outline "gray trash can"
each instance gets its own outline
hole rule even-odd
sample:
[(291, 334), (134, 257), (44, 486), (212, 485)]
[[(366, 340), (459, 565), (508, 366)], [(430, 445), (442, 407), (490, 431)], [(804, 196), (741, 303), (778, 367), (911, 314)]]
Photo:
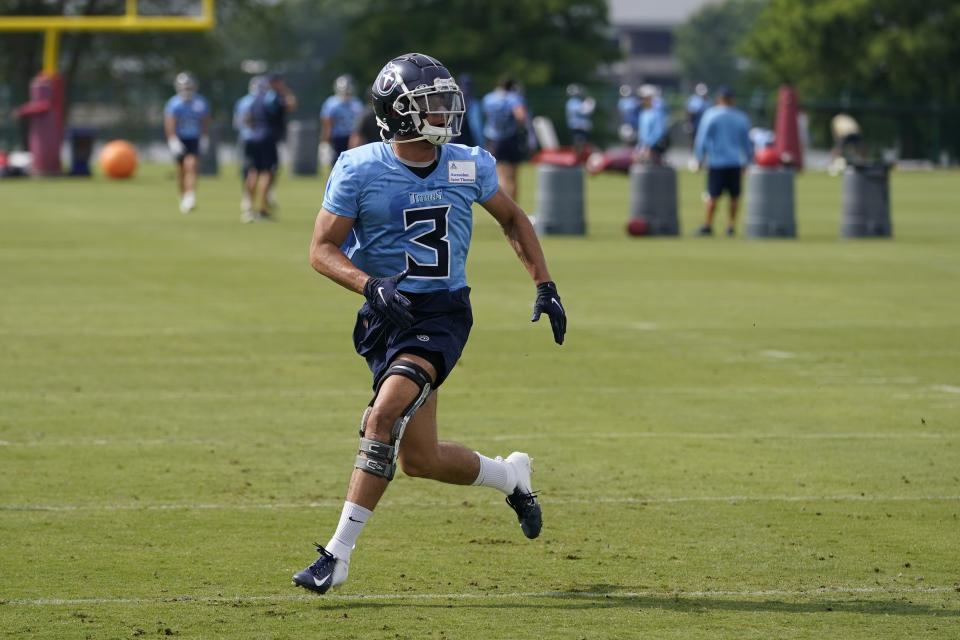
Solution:
[(536, 231), (542, 235), (585, 235), (584, 202), (584, 169), (582, 165), (570, 167), (540, 163), (538, 167), (538, 178), (535, 203), (536, 209)]
[(677, 236), (680, 232), (678, 213), (677, 178), (675, 170), (670, 166), (634, 164), (630, 167), (630, 218), (647, 220), (646, 235), (656, 235)]
[(217, 138), (215, 130), (211, 128), (208, 147), (205, 153), (200, 154), (198, 166), (198, 173), (201, 175), (214, 176), (218, 175), (219, 170), (217, 152)]
[(795, 173), (792, 169), (751, 166), (747, 171), (746, 182), (746, 207), (745, 236), (753, 238), (775, 237), (788, 238), (796, 238), (794, 177)]
[(892, 229), (889, 196), (889, 165), (848, 166), (845, 171), (843, 186), (841, 232), (842, 238), (869, 237), (892, 237)]
[(294, 175), (305, 175), (314, 176), (318, 174), (319, 136), (318, 123), (314, 120), (294, 120), (289, 123), (287, 140), (288, 140), (291, 170)]

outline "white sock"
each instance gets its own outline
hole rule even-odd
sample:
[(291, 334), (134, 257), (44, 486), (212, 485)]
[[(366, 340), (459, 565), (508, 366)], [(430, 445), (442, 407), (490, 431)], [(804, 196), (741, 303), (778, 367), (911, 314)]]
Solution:
[(350, 555), (358, 537), (373, 512), (359, 505), (349, 502), (345, 502), (336, 532), (325, 547), (330, 552), (340, 560), (349, 563)]
[(516, 472), (512, 465), (505, 462), (500, 458), (494, 459), (489, 458), (477, 452), (475, 452), (479, 459), (480, 463), (480, 470), (476, 479), (473, 483), (473, 486), (485, 486), (498, 489), (506, 495), (510, 495), (516, 486), (517, 481)]

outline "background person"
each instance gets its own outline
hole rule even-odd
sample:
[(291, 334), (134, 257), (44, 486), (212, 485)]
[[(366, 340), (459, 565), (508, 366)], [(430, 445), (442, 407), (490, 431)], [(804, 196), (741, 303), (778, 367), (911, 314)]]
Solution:
[(253, 161), (247, 143), (253, 139), (254, 133), (250, 112), (253, 102), (258, 95), (266, 93), (268, 86), (267, 78), (263, 76), (255, 76), (248, 82), (248, 92), (237, 101), (234, 108), (233, 124), (238, 133), (238, 145), (240, 158), (241, 188), (242, 192), (241, 207), (242, 219), (252, 221), (253, 215), (253, 203), (246, 184), (247, 176), (253, 165)]
[(753, 149), (749, 134), (750, 124), (746, 114), (733, 106), (734, 94), (730, 88), (722, 86), (717, 89), (717, 104), (706, 111), (700, 123), (694, 147), (694, 153), (698, 166), (702, 166), (706, 158), (708, 166), (707, 193), (704, 224), (697, 230), (696, 235), (705, 236), (712, 235), (712, 224), (718, 199), (725, 190), (729, 195), (729, 216), (727, 236), (735, 236), (735, 222), (740, 196), (743, 171), (753, 158)]
[(373, 107), (373, 99), (372, 92), (368, 90), (366, 96), (366, 103), (356, 131), (351, 135), (351, 139), (349, 143), (349, 148), (351, 148), (372, 142), (381, 142), (380, 130)]
[(460, 135), (455, 138), (453, 142), (470, 146), (483, 146), (483, 118), (479, 101), (475, 98), (473, 90), (473, 80), (471, 75), (465, 73), (460, 76), (458, 83), (463, 94), (465, 112)]
[(848, 164), (856, 164), (864, 161), (865, 155), (862, 145), (862, 135), (860, 125), (853, 117), (846, 113), (838, 113), (831, 120), (830, 125), (834, 143), (831, 152), (831, 160), (828, 171), (833, 175), (840, 174)]
[(242, 117), (249, 129), (245, 150), (245, 156), (249, 165), (247, 170), (245, 184), (248, 198), (251, 204), (250, 209), (242, 213), (242, 221), (246, 223), (272, 220), (273, 216), (269, 197), (279, 165), (278, 143), (285, 131), (286, 117), (291, 110), (296, 108), (296, 100), (279, 74), (272, 74), (268, 78), (268, 88), (264, 91), (259, 91), (253, 98)]
[(632, 86), (628, 84), (622, 84), (619, 89), (619, 98), (617, 104), (617, 109), (619, 117), (619, 123), (618, 134), (621, 141), (628, 145), (635, 145), (637, 141), (637, 126), (641, 107), (640, 102)]
[(573, 83), (567, 86), (568, 98), (565, 105), (565, 113), (567, 125), (572, 135), (573, 147), (578, 158), (582, 148), (589, 142), (592, 129), (592, 118), (596, 105), (595, 99), (589, 96), (583, 86), (577, 83)]
[(642, 164), (659, 165), (663, 163), (663, 157), (668, 145), (668, 117), (663, 101), (659, 99), (659, 90), (655, 85), (644, 84), (639, 90), (642, 108), (638, 119), (637, 130), (638, 137), (635, 161)]
[(193, 75), (188, 72), (181, 72), (176, 76), (174, 84), (176, 94), (167, 101), (164, 107), (164, 129), (168, 146), (177, 164), (177, 180), (180, 197), (179, 208), (182, 213), (188, 213), (196, 207), (196, 189), (198, 162), (198, 156), (206, 152), (209, 145), (209, 135), (211, 120), (209, 104), (205, 98), (197, 93), (198, 85)]
[(352, 77), (348, 75), (341, 75), (334, 81), (334, 94), (325, 100), (321, 109), (321, 142), (330, 144), (333, 152), (331, 164), (335, 164), (340, 154), (350, 147), (351, 137), (357, 132), (364, 110), (363, 104), (355, 95), (355, 85)]
[(517, 167), (526, 157), (526, 135), (527, 111), (524, 101), (517, 90), (516, 82), (510, 74), (502, 74), (495, 90), (484, 96), (482, 103), (482, 111), (484, 123), (483, 132), (486, 139), (486, 149), (496, 158), (498, 180), (506, 195), (515, 201), (517, 196)]
[(701, 82), (696, 84), (693, 94), (690, 95), (686, 103), (686, 112), (687, 118), (686, 127), (690, 137), (690, 143), (692, 148), (703, 115), (709, 107), (713, 104), (708, 95), (709, 92), (707, 84)]
[(283, 75), (278, 72), (272, 72), (267, 77), (268, 86), (267, 101), (271, 106), (267, 113), (270, 136), (277, 148), (277, 165), (272, 172), (269, 182), (266, 187), (265, 198), (266, 207), (258, 213), (258, 219), (264, 219), (273, 214), (269, 213), (278, 206), (276, 196), (277, 183), (279, 176), (280, 152), (280, 145), (285, 143), (289, 116), (297, 110), (298, 104), (296, 96), (287, 84)]
[(414, 53), (395, 58), (381, 70), (374, 84), (375, 107), (387, 144), (367, 144), (345, 152), (329, 180), (322, 207), (318, 213), (310, 252), (311, 264), (321, 274), (367, 299), (359, 311), (353, 335), (357, 352), (365, 357), (373, 374), (374, 396), (361, 419), (361, 442), (338, 527), (314, 564), (292, 576), (296, 585), (321, 593), (346, 581), (351, 554), (358, 537), (394, 475), (398, 460), (405, 474), (457, 485), (487, 486), (502, 491), (529, 539), (540, 535), (541, 508), (530, 485), (530, 458), (519, 451), (504, 458), (488, 458), (458, 443), (437, 441), (437, 391), (458, 361), (473, 322), (465, 269), (473, 221), (472, 204), (478, 201), (497, 221), (538, 288), (532, 321), (547, 313), (556, 343), (562, 344), (567, 320), (535, 232), (523, 210), (498, 187), (494, 158), (480, 148), (447, 143), (459, 134), (464, 111), (461, 92), (447, 69), (433, 57)]

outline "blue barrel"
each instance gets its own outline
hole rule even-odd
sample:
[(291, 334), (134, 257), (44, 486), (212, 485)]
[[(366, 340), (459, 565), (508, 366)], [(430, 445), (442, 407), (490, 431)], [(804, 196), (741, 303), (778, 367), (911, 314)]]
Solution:
[(678, 213), (677, 178), (675, 170), (671, 167), (660, 165), (648, 165), (636, 163), (630, 167), (630, 219), (645, 219), (647, 223), (646, 234), (653, 235), (678, 236), (680, 232)]
[(869, 237), (892, 237), (892, 231), (889, 192), (889, 167), (885, 165), (871, 165), (867, 166), (847, 166), (844, 176), (842, 205), (841, 238)]
[(585, 235), (584, 200), (584, 169), (582, 165), (568, 167), (539, 163), (538, 168), (538, 178), (535, 203), (536, 209), (536, 221), (535, 225), (538, 235)]
[(752, 166), (747, 170), (745, 236), (755, 238), (775, 237), (786, 238), (796, 238), (795, 209), (794, 170), (785, 168), (768, 168)]
[(287, 140), (288, 140), (291, 171), (294, 175), (313, 176), (318, 175), (319, 137), (319, 130), (317, 120), (312, 119), (308, 120), (294, 120), (289, 123)]

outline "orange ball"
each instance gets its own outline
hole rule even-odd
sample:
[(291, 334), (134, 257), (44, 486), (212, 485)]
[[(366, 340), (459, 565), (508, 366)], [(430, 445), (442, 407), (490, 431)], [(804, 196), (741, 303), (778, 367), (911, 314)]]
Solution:
[(99, 163), (102, 170), (105, 174), (113, 178), (128, 178), (134, 173), (138, 160), (136, 148), (130, 143), (124, 140), (114, 140), (105, 145), (100, 152)]

